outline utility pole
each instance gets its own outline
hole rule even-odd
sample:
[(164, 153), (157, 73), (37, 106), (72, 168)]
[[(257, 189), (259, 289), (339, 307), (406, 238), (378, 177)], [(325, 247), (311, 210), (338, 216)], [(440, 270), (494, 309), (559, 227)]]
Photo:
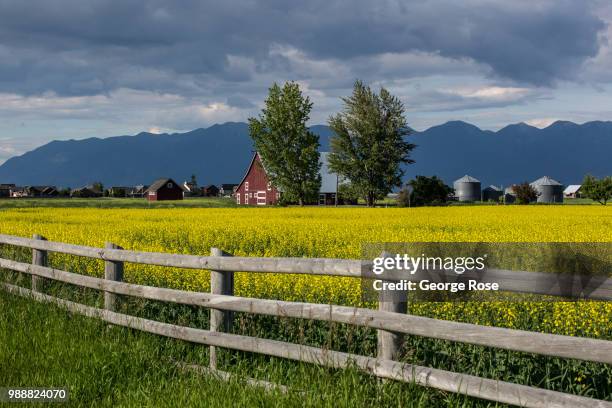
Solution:
[(338, 202), (339, 186), (339, 178), (337, 172), (336, 174), (336, 187), (335, 200), (335, 204), (336, 208), (338, 206)]

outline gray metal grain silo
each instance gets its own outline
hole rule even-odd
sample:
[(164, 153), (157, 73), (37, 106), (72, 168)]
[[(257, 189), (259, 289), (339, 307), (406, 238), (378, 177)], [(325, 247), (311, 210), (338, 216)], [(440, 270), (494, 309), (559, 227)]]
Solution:
[(493, 185), (490, 185), (483, 190), (483, 201), (488, 202), (486, 201), (491, 201), (498, 202), (500, 198), (503, 194), (503, 192), (501, 188)]
[(454, 182), (455, 195), (459, 201), (481, 201), (481, 182), (473, 177), (466, 175), (459, 179)]
[(563, 203), (563, 192), (564, 186), (557, 181), (547, 176), (545, 176), (529, 184), (535, 188), (538, 193), (537, 203)]

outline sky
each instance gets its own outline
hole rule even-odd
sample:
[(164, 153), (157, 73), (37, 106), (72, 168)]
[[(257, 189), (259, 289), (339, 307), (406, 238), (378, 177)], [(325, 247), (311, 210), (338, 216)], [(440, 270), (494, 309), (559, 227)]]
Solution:
[(612, 119), (612, 0), (541, 0), (519, 1), (495, 0), (320, 0), (298, 1), (276, 0), (257, 1), (149, 0), (0, 0), (0, 162), (50, 141), (154, 132), (181, 132), (229, 121), (244, 121), (260, 112), (269, 87), (275, 82), (296, 81), (314, 104), (310, 124), (325, 124), (330, 115), (342, 110), (342, 97), (349, 95), (356, 78), (375, 88), (385, 87), (405, 103), (407, 123), (418, 131), (451, 120), (463, 120), (492, 131), (520, 121), (542, 128), (557, 120), (586, 121)]

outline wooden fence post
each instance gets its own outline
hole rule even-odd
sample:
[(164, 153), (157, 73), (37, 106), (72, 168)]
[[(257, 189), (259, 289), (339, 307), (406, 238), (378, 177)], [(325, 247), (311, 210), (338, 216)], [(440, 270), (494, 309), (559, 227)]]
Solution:
[[(47, 251), (35, 249), (32, 249), (32, 264), (40, 266), (47, 266), (48, 258)], [(41, 292), (43, 288), (44, 279), (36, 275), (32, 275), (31, 290), (37, 292)], [(42, 236), (37, 234), (33, 234), (33, 239), (38, 240), (47, 240)]]
[[(123, 262), (109, 261), (105, 261), (105, 279), (108, 280), (119, 281), (119, 282), (123, 281)], [(116, 311), (118, 304), (118, 297), (116, 294), (104, 291), (104, 308), (111, 311)], [(105, 246), (106, 249), (124, 249), (119, 246), (109, 242), (107, 242)]]
[[(234, 292), (234, 272), (220, 271), (216, 271), (210, 270), (211, 280), (211, 293), (225, 295), (233, 296)], [(210, 314), (210, 331), (231, 332), (232, 328), (233, 312), (211, 309)], [(217, 356), (215, 346), (210, 346), (210, 369), (217, 369)], [(217, 248), (211, 248), (211, 256), (232, 256)]]
[[(395, 360), (399, 357), (403, 341), (404, 335), (399, 333), (383, 330), (377, 330), (377, 354), (378, 358), (390, 360)], [(407, 293), (396, 291), (379, 291), (379, 310), (382, 311), (407, 314)], [(385, 251), (381, 256), (384, 257), (390, 257), (391, 255)]]

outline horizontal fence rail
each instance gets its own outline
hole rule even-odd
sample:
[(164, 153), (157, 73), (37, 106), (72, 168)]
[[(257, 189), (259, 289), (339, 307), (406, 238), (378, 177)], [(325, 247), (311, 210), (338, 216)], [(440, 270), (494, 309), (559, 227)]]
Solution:
[[(203, 269), (232, 272), (275, 273), (319, 275), (375, 279), (381, 279), (380, 275), (373, 274), (372, 261), (322, 258), (284, 258), (204, 256), (148, 252), (115, 249), (97, 248), (0, 234), (0, 244), (5, 244), (92, 258), (107, 261), (124, 262), (191, 269)], [(557, 296), (569, 296), (599, 300), (612, 300), (612, 278), (605, 276), (559, 275), (551, 273), (494, 269), (488, 269), (484, 276), (468, 271), (460, 276), (449, 270), (418, 271), (413, 275), (391, 271), (385, 272), (384, 281), (396, 281), (404, 279), (415, 281), (434, 276), (445, 281), (451, 282), (460, 279), (474, 278), (486, 283), (499, 283), (501, 291)]]
[(153, 300), (170, 302), (238, 312), (344, 323), (401, 333), (408, 334), (537, 354), (612, 364), (612, 342), (603, 340), (557, 335), (449, 321), (363, 308), (229, 296), (139, 285), (102, 279), (4, 259), (0, 259), (0, 267), (71, 284), (117, 294), (137, 297)]
[(3, 289), (22, 296), (29, 296), (40, 301), (57, 304), (73, 312), (100, 319), (109, 323), (151, 333), (202, 344), (261, 354), (336, 368), (344, 368), (355, 366), (378, 377), (417, 384), (442, 390), (519, 406), (536, 407), (611, 408), (612, 403), (543, 389), (425, 367), (369, 357), (279, 341), (210, 331), (169, 324), (104, 310), (57, 298), (5, 283)]
[[(406, 314), (400, 300), (379, 304), (379, 310), (342, 306), (239, 297), (233, 296), (234, 272), (305, 274), (362, 278), (382, 278), (372, 273), (372, 263), (368, 261), (333, 259), (234, 257), (218, 249), (212, 248), (212, 256), (202, 256), (128, 251), (108, 242), (105, 249), (48, 241), (38, 235), (31, 239), (0, 234), (0, 243), (32, 249), (32, 264), (0, 258), (0, 267), (32, 276), (32, 290), (1, 282), (0, 287), (9, 292), (56, 304), (73, 312), (100, 319), (113, 324), (210, 346), (210, 370), (216, 371), (216, 347), (257, 353), (336, 368), (355, 366), (378, 377), (416, 383), (438, 389), (509, 404), (531, 407), (612, 407), (612, 403), (574, 395), (394, 361), (402, 341), (402, 336), (407, 334), (522, 352), (608, 364), (612, 364), (612, 341), (549, 334), (447, 321)], [(238, 312), (341, 323), (378, 329), (378, 357), (374, 358), (285, 342), (230, 334), (233, 312)], [(552, 281), (548, 273), (490, 269), (485, 276), (473, 276), (483, 282), (498, 282), (502, 291), (552, 295), (565, 293), (568, 286), (577, 297), (612, 300), (612, 279), (600, 276), (556, 275)], [(158, 322), (115, 312), (117, 294), (146, 299), (205, 307), (211, 310), (210, 331)], [(124, 262), (183, 268), (211, 270), (211, 294), (140, 285), (122, 282)], [(40, 293), (43, 278), (104, 291), (104, 310)], [(49, 251), (103, 260), (105, 265), (105, 279), (68, 272), (47, 267)], [(410, 278), (416, 280), (430, 277), (434, 274), (448, 281), (456, 280), (458, 276), (451, 271), (421, 271)], [(385, 274), (384, 281), (405, 279), (406, 275)], [(467, 271), (462, 278), (471, 278)]]

